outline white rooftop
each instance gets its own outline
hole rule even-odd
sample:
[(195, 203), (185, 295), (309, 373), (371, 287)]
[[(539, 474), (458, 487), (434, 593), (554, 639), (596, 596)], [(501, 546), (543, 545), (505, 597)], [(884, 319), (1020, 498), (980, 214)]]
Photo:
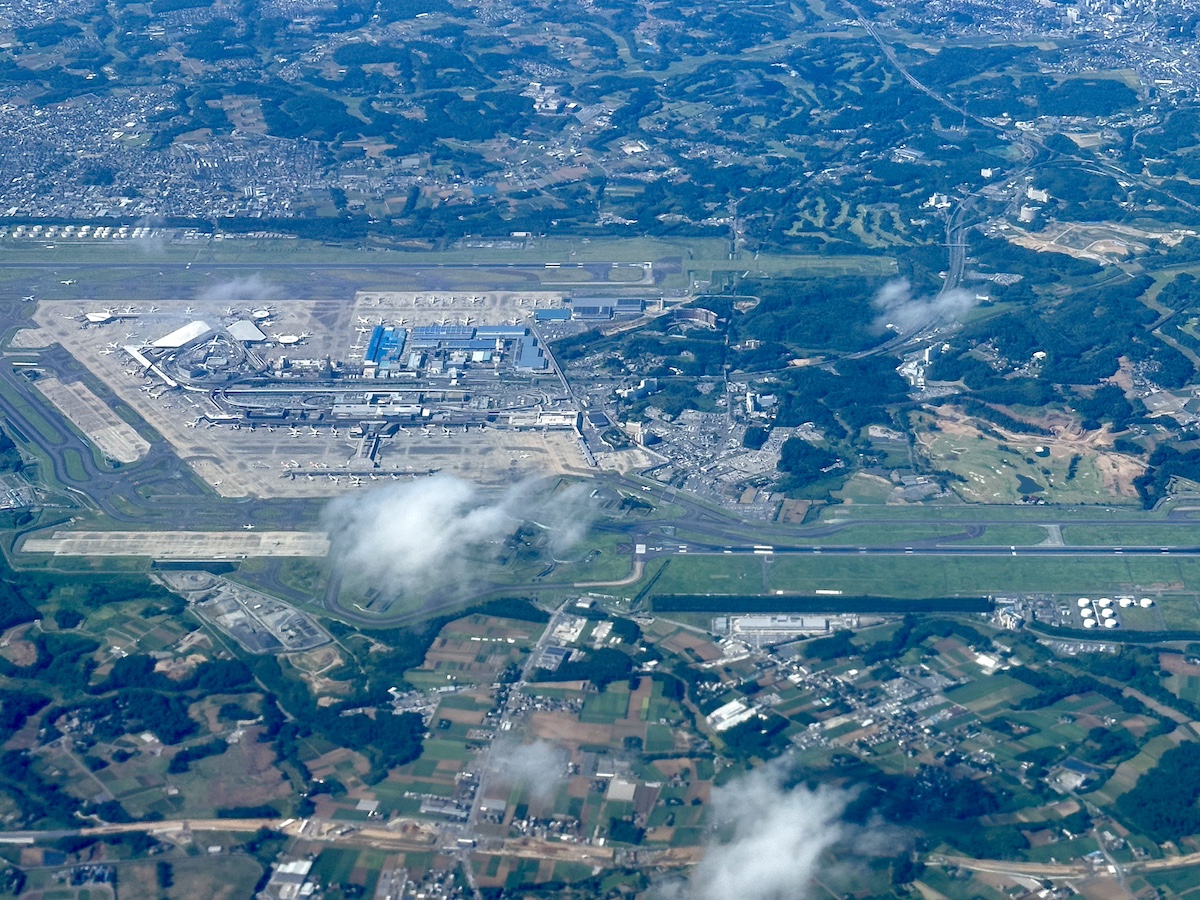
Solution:
[(239, 320), (228, 326), (228, 332), (235, 340), (246, 343), (261, 342), (267, 340), (267, 336), (252, 322), (247, 320)]
[(180, 347), (211, 330), (207, 322), (196, 320), (154, 341), (151, 345), (156, 348), (174, 349)]

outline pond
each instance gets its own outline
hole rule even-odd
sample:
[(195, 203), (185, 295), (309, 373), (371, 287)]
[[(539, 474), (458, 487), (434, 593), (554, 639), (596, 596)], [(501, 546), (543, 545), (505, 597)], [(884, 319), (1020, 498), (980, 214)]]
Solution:
[(1018, 491), (1023, 495), (1027, 495), (1044, 492), (1045, 489), (1035, 481), (1022, 474), (1017, 474), (1016, 477), (1018, 481)]

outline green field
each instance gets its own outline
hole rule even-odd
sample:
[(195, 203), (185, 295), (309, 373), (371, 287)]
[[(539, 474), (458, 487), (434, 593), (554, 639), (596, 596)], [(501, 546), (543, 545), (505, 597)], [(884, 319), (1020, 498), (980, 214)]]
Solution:
[(1155, 585), (1186, 589), (1200, 589), (1200, 559), (1164, 557), (1023, 557), (1019, 556), (943, 557), (922, 555), (835, 557), (815, 556), (778, 557), (770, 566), (769, 589), (813, 594), (816, 590), (840, 590), (848, 594), (867, 594), (911, 598), (1020, 592), (1064, 593), (1146, 589)]
[(764, 587), (763, 564), (761, 557), (734, 556), (687, 556), (681, 555), (671, 559), (664, 572), (654, 584), (654, 593), (761, 593)]
[[(47, 278), (39, 300), (130, 299), (129, 273), (111, 265), (124, 257), (131, 267), (173, 267), (167, 276), (179, 296), (193, 295), (205, 286), (202, 263), (263, 267), (267, 278), (281, 266), (300, 268), (315, 264), (329, 267), (322, 276), (339, 278), (368, 290), (373, 282), (393, 290), (424, 289), (423, 275), (401, 268), (387, 274), (387, 266), (425, 265), (442, 268), (438, 279), (449, 288), (519, 287), (528, 290), (527, 274), (532, 270), (545, 290), (585, 284), (616, 287), (642, 281), (642, 263), (674, 258), (677, 267), (661, 276), (656, 289), (688, 289), (695, 280), (706, 282), (731, 268), (760, 276), (817, 275), (894, 275), (898, 268), (893, 256), (858, 254), (834, 255), (767, 253), (731, 264), (727, 241), (721, 238), (594, 238), (587, 241), (542, 237), (522, 249), (473, 247), (437, 250), (362, 248), (328, 245), (316, 241), (260, 239), (173, 247), (169, 245), (147, 251), (125, 246), (66, 242), (43, 248), (36, 258), (28, 257), (29, 265), (0, 271), (0, 285), (14, 285), (22, 291), (41, 270), (69, 264), (77, 284), (65, 286)], [(615, 267), (599, 276), (590, 269), (575, 268), (587, 263), (612, 263)], [(526, 268), (505, 271), (513, 265)]]
[(672, 557), (666, 571), (654, 584), (650, 594), (759, 594), (781, 591), (806, 595), (833, 589), (848, 595), (918, 598), (1019, 593), (1109, 594), (1121, 591), (1183, 591), (1200, 589), (1200, 559), (1166, 556), (1072, 556), (1068, 553), (1060, 556), (958, 556), (921, 554), (832, 556), (822, 554), (773, 556), (679, 555)]
[(951, 500), (919, 505), (897, 506), (871, 505), (832, 505), (822, 509), (818, 520), (822, 525), (866, 521), (909, 522), (919, 525), (934, 523), (982, 523), (1013, 524), (1060, 523), (1066, 526), (1074, 522), (1090, 525), (1111, 519), (1115, 526), (1131, 519), (1150, 525), (1165, 521), (1176, 501), (1169, 502), (1154, 510), (1146, 510), (1120, 505), (1051, 505), (1041, 506), (970, 504)]
[(1120, 525), (1106, 526), (1084, 525), (1067, 525), (1062, 530), (1063, 538), (1069, 546), (1196, 546), (1200, 541), (1200, 528), (1194, 525), (1147, 524), (1143, 525)]
[(617, 720), (625, 717), (629, 706), (629, 695), (628, 690), (612, 684), (604, 693), (589, 695), (585, 701), (583, 708), (579, 716), (580, 721), (590, 723), (611, 724)]
[(989, 712), (998, 707), (1007, 707), (1019, 700), (1036, 692), (1033, 688), (1005, 675), (999, 674), (991, 676), (982, 676), (976, 680), (945, 692), (946, 697), (978, 714)]

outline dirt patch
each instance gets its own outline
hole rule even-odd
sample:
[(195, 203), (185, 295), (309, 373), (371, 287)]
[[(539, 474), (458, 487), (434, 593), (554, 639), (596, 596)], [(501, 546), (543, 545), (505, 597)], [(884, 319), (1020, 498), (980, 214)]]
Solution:
[(14, 665), (24, 667), (32, 665), (37, 661), (37, 648), (32, 642), (24, 640), (14, 640), (0, 646), (0, 656)]
[(682, 630), (661, 642), (663, 646), (673, 652), (685, 655), (687, 650), (691, 650), (705, 662), (719, 659), (722, 655), (722, 651), (707, 638)]
[(1200, 676), (1200, 664), (1190, 663), (1185, 656), (1178, 654), (1163, 652), (1159, 654), (1159, 664), (1162, 669), (1174, 674), (1184, 676)]
[(461, 723), (477, 725), (482, 723), (486, 714), (484, 711), (459, 709), (440, 706), (437, 712), (438, 719), (445, 719), (455, 723)]
[(250, 729), (222, 757), (193, 764), (206, 775), (205, 785), (209, 804), (214, 808), (261, 805), (290, 794), (290, 785), (273, 765), (274, 753), (272, 745), (257, 743), (257, 729)]
[(566, 744), (608, 744), (612, 737), (612, 729), (609, 725), (582, 723), (570, 714), (557, 712), (533, 712), (529, 720), (531, 729), (538, 737)]
[(654, 761), (653, 768), (662, 773), (664, 778), (669, 779), (678, 775), (684, 772), (693, 772), (695, 768), (695, 761), (687, 759), (663, 759)]

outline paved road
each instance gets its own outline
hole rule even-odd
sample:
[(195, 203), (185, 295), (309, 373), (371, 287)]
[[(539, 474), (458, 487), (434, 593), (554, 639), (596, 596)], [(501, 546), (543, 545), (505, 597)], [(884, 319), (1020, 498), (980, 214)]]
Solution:
[(647, 558), (677, 555), (761, 555), (892, 556), (911, 555), (949, 557), (971, 556), (977, 557), (1015, 556), (1028, 557), (1153, 556), (1200, 557), (1200, 546), (1186, 547), (1120, 547), (1098, 546), (1087, 547), (1025, 546), (921, 546), (917, 545), (896, 547), (862, 546), (778, 546), (764, 545), (722, 546), (685, 543), (678, 544), (661, 544), (647, 550)]

